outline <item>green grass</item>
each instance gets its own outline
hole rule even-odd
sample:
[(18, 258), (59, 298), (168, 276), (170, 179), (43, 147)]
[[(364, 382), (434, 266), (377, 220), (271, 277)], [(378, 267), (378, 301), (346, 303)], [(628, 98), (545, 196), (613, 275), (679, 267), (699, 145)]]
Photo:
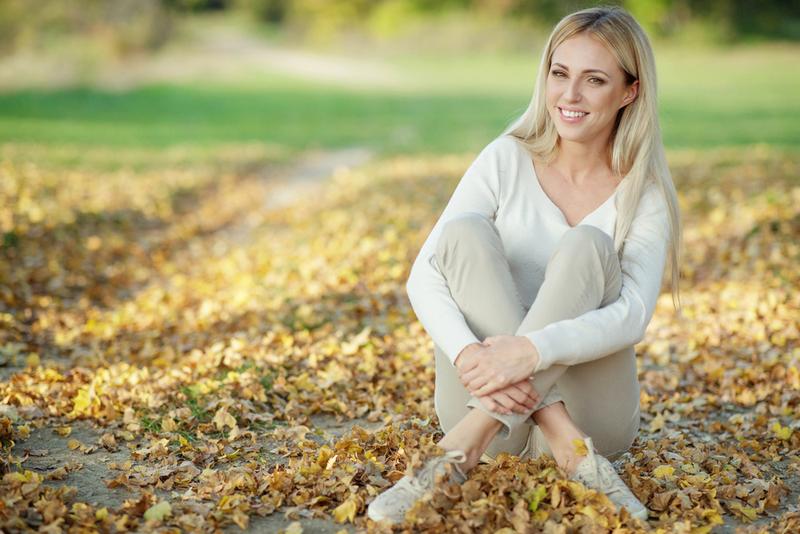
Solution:
[[(384, 153), (457, 152), (478, 150), (524, 110), (530, 98), (537, 60), (533, 52), (530, 56), (420, 57), (393, 58), (391, 63), (408, 77), (409, 83), (398, 90), (354, 90), (281, 77), (258, 77), (237, 83), (184, 84), (151, 86), (124, 92), (111, 92), (91, 88), (48, 91), (28, 90), (0, 94), (0, 144), (85, 147), (136, 148), (159, 150), (175, 146), (208, 147), (262, 142), (291, 150), (366, 145)], [(761, 143), (779, 147), (797, 148), (800, 141), (800, 107), (792, 104), (800, 92), (800, 74), (794, 61), (800, 47), (785, 45), (722, 50), (691, 51), (675, 49), (657, 50), (662, 127), (668, 148), (707, 148)]]
[(363, 144), (377, 149), (443, 151), (458, 150), (481, 142), (488, 131), (496, 130), (513, 117), (513, 109), (522, 104), (508, 97), (489, 97), (462, 95), (407, 96), (403, 95), (357, 94), (299, 85), (293, 90), (220, 87), (161, 86), (144, 88), (121, 94), (88, 89), (48, 92), (22, 92), (0, 95), (0, 142), (157, 147), (179, 144), (209, 145), (256, 141), (289, 145), (296, 148), (335, 147)]

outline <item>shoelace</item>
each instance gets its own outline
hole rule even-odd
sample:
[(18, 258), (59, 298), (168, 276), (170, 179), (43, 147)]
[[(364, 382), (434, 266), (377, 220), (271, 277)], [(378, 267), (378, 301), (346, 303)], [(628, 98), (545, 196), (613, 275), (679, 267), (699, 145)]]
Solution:
[[(593, 472), (597, 473), (599, 481), (604, 492), (613, 484), (614, 479), (612, 475), (605, 470), (608, 466), (597, 461), (596, 456), (597, 453), (590, 449), (590, 451), (585, 461), (589, 462), (589, 466), (591, 467)], [(589, 481), (587, 480), (581, 475), (581, 481), (585, 486)]]
[[(629, 494), (630, 490), (626, 487), (621, 487), (618, 475), (611, 465), (604, 462), (597, 462), (596, 453), (592, 448), (586, 461), (589, 461), (591, 466), (597, 474), (597, 478), (601, 486), (601, 490), (609, 497), (614, 494), (629, 500), (630, 496)], [(586, 480), (581, 476), (581, 482), (588, 486)]]
[(466, 461), (466, 453), (460, 450), (447, 451), (444, 455), (429, 460), (427, 464), (423, 466), (416, 476), (409, 479), (409, 485), (416, 491), (421, 494), (428, 490), (432, 485), (439, 466), (450, 463), (460, 463)]
[(608, 471), (610, 467), (606, 465), (602, 465), (599, 470), (602, 483), (607, 493), (615, 492), (616, 493), (624, 493), (624, 491), (619, 485), (615, 476), (616, 472), (612, 473)]
[(613, 493), (629, 500), (629, 488), (620, 486), (620, 480), (618, 479), (618, 475), (611, 465), (603, 462), (598, 462), (595, 460), (594, 464), (598, 474), (598, 478), (603, 492), (610, 497)]

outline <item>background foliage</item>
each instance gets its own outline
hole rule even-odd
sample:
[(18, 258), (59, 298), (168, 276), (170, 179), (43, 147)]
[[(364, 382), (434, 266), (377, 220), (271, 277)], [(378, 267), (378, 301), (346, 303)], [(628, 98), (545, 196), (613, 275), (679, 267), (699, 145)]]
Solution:
[[(344, 0), (333, 2), (322, 0), (84, 0), (79, 10), (71, 0), (4, 0), (0, 5), (0, 53), (22, 48), (46, 48), (72, 35), (88, 36), (108, 46), (115, 53), (121, 55), (159, 48), (174, 35), (173, 19), (180, 13), (232, 11), (244, 14), (285, 34), (290, 39), (329, 44), (349, 36), (365, 34), (372, 38), (390, 38), (406, 32), (417, 31), (436, 32), (443, 16), (471, 19), (478, 24), (493, 20), (519, 23), (541, 34), (562, 16), (577, 9), (599, 3), (573, 0)], [(622, 5), (631, 11), (654, 37), (727, 43), (739, 40), (800, 39), (800, 2), (795, 0), (613, 0), (605, 3)]]

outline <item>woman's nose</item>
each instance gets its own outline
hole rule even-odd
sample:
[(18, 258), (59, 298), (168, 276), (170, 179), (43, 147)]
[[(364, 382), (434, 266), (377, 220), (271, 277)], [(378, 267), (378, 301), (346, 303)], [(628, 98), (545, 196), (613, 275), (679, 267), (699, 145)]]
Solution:
[(574, 80), (569, 83), (565, 92), (565, 97), (571, 101), (576, 101), (580, 99), (580, 89), (579, 80)]

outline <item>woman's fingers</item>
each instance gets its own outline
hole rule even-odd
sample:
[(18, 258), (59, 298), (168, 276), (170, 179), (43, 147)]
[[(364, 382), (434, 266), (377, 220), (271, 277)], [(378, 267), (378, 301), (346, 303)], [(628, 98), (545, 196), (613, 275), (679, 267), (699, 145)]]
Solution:
[(470, 383), (466, 385), (467, 390), (471, 392), (472, 395), (479, 397), (488, 395), (494, 391), (489, 389), (488, 389), (485, 384), (477, 384), (477, 379), (474, 383)]
[(510, 410), (515, 412), (522, 413), (526, 412), (529, 408), (525, 404), (515, 397), (515, 393), (514, 394), (511, 390), (507, 390), (499, 393), (499, 395), (506, 401), (502, 404)]
[(475, 396), (485, 395), (506, 387), (512, 383), (508, 376), (504, 373), (500, 373), (489, 370), (484, 370), (479, 376), (470, 382), (467, 388)]
[(538, 402), (540, 397), (538, 393), (533, 386), (532, 381), (527, 380), (513, 384), (517, 389), (525, 394), (531, 401)]
[(538, 399), (536, 396), (536, 392), (530, 393), (524, 389), (524, 387), (518, 384), (512, 384), (507, 390), (509, 395), (513, 397), (515, 401), (522, 405), (527, 409), (531, 409), (538, 403)]
[(499, 392), (495, 392), (492, 396), (501, 407), (501, 413), (509, 413), (516, 408), (517, 404), (513, 399), (506, 394)]
[(503, 373), (497, 373), (491, 370), (487, 370), (482, 366), (478, 366), (468, 371), (459, 374), (459, 378), (462, 384), (471, 394), (477, 397), (482, 396), (486, 396), (496, 391), (508, 388), (510, 391), (514, 391), (514, 399), (523, 404), (538, 403), (539, 396), (535, 389), (531, 380), (524, 380), (511, 384), (512, 379)]
[(480, 371), (476, 368), (470, 369), (472, 370), (461, 372), (460, 377), (462, 383), (468, 383), (481, 375)]
[(514, 398), (514, 395), (520, 396), (522, 392), (510, 393), (510, 387), (505, 390), (496, 391), (487, 395), (480, 396), (479, 399), (485, 407), (491, 411), (499, 413), (508, 414), (512, 412), (523, 413), (531, 409), (524, 403), (520, 402)]
[(463, 360), (463, 362), (459, 368), (459, 372), (463, 374), (464, 373), (473, 370), (477, 365), (479, 361), (475, 358), (471, 358), (471, 354), (467, 354)]
[(492, 394), (478, 397), (481, 402), (485, 407), (491, 411), (505, 414), (510, 413), (509, 409), (504, 406), (500, 401), (500, 396), (497, 392)]
[(478, 368), (464, 374), (461, 378), (461, 382), (466, 388), (472, 392), (482, 386), (488, 382), (485, 373), (481, 373), (481, 369)]
[(473, 392), (472, 394), (476, 396), (488, 395), (497, 391), (504, 388), (505, 384), (498, 383), (494, 380), (490, 380), (482, 385), (476, 388), (475, 384), (471, 383), (467, 389)]

